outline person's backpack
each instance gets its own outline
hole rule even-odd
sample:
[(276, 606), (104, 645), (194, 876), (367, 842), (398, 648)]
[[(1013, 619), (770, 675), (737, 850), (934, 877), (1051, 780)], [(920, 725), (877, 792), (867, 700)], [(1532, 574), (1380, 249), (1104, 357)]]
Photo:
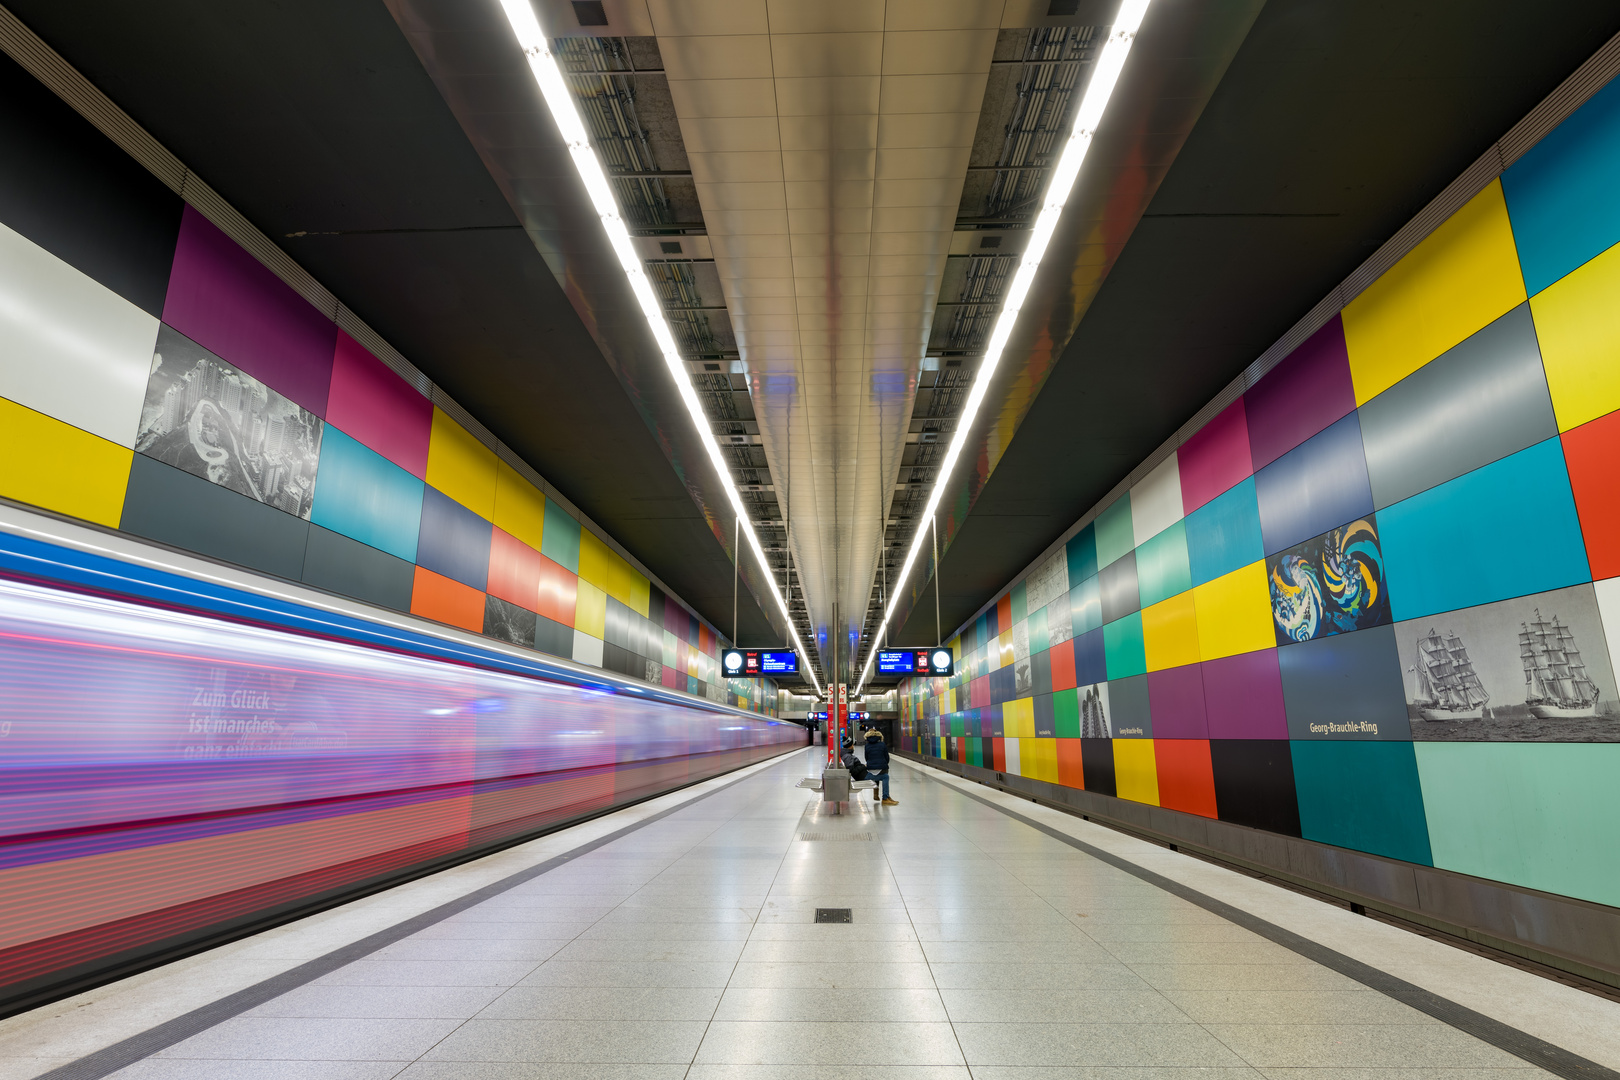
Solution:
[(844, 762), (852, 780), (856, 782), (867, 778), (867, 768), (864, 762), (853, 754), (845, 755)]

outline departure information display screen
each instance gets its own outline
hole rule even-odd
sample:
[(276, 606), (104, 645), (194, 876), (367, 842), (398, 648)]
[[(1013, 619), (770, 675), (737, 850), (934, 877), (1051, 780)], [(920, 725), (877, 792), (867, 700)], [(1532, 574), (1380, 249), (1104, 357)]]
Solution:
[(953, 672), (953, 656), (950, 650), (943, 648), (928, 649), (880, 650), (877, 656), (877, 670), (879, 675), (915, 675), (935, 677), (950, 676)]
[(727, 649), (722, 655), (723, 673), (728, 677), (747, 678), (765, 676), (795, 675), (799, 674), (798, 655), (795, 651), (788, 650)]

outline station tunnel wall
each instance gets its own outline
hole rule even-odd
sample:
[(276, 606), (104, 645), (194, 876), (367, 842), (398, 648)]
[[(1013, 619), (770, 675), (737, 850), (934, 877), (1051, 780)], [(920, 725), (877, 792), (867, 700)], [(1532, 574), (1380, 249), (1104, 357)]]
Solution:
[(719, 634), (617, 553), (598, 535), (312, 305), (13, 62), (0, 55), (0, 135), (7, 150), (0, 164), (0, 433), (0, 496), (670, 688), (762, 712), (775, 711), (775, 690), (760, 681), (724, 680), (719, 668)]
[(11, 60), (0, 56), (0, 722), (0, 1013), (11, 1012), (539, 832), (805, 745), (804, 729), (772, 720), (777, 696), (769, 683), (721, 678), (718, 634), (489, 446), (345, 332)]
[(902, 748), (914, 753), (1603, 905), (1620, 905), (1620, 577), (1620, 151), (1620, 84), (1608, 84), (1285, 358), (1119, 497), (1088, 512), (1060, 546), (958, 632), (954, 680), (912, 680), (902, 692)]

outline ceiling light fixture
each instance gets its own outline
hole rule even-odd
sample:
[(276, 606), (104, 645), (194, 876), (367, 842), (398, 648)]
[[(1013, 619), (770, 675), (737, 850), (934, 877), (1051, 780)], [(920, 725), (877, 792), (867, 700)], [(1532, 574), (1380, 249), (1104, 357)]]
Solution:
[[(1069, 138), (1051, 178), (1044, 204), (1031, 232), (1017, 272), (1010, 285), (951, 442), (937, 474), (918, 529), (896, 580), (903, 583), (919, 556), (927, 535), (927, 525), (937, 511), (947, 480), (962, 451), (979, 408), (1076, 179), (1151, 0), (1122, 0), (1114, 25), (1079, 104)], [(884, 641), (888, 625), (904, 593), (896, 587), (872, 642)], [(861, 693), (876, 654), (869, 642), (867, 659), (855, 692)]]
[(619, 209), (608, 178), (594, 152), (590, 138), (549, 42), (528, 0), (501, 0), (502, 8), (522, 50), (612, 246), (627, 277), (688, 412), (761, 568), (765, 571), (770, 588), (818, 696), (822, 693), (807, 651), (797, 633), (783, 595), (778, 591), (771, 567), (696, 394), (656, 293), (650, 285)]

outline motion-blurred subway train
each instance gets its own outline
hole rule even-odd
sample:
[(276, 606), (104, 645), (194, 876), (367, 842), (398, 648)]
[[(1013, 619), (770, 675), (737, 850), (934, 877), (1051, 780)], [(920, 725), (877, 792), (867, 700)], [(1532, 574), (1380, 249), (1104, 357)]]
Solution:
[(691, 697), (182, 556), (0, 507), (0, 1011), (11, 1012), (537, 834), (804, 745), (804, 729)]

